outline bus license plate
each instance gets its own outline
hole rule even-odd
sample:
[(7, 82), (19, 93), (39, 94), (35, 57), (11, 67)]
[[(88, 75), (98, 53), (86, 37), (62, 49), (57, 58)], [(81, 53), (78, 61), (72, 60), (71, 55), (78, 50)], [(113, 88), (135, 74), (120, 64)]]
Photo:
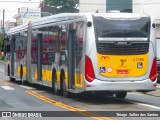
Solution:
[(129, 71), (127, 70), (117, 70), (117, 74), (129, 74)]

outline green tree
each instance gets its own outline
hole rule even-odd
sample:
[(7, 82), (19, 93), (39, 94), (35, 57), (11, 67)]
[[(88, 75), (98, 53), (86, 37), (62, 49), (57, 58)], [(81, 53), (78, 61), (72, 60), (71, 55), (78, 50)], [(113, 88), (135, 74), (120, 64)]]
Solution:
[(53, 7), (57, 8), (53, 14), (58, 13), (64, 13), (68, 12), (72, 13), (79, 12), (79, 10), (77, 8), (79, 4), (79, 0), (44, 0), (41, 4), (41, 6), (47, 6), (45, 5), (55, 6)]
[(0, 34), (0, 52), (3, 48), (4, 42), (4, 38), (2, 34)]

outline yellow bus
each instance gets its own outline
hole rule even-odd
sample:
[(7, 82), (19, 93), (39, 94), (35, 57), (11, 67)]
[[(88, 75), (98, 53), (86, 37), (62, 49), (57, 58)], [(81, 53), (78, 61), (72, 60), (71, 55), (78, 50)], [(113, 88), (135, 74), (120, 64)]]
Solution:
[(94, 92), (100, 94), (114, 95), (118, 98), (125, 98), (128, 92), (136, 91), (141, 92), (146, 92), (156, 90), (157, 74), (156, 51), (155, 26), (153, 18), (149, 16), (130, 13), (63, 13), (39, 19), (17, 27), (13, 28), (8, 31), (8, 39), (6, 42), (6, 66), (5, 64), (6, 73), (10, 78), (11, 81), (18, 80), (26, 80), (30, 83), (35, 83), (45, 85), (52, 87), (55, 94), (62, 94), (67, 98), (71, 93)]

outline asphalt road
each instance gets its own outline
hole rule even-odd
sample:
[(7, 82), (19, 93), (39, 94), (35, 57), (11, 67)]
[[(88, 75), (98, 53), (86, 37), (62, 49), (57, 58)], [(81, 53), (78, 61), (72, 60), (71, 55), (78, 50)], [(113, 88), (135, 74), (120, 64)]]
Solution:
[[(31, 117), (39, 117), (36, 119), (40, 120), (39, 119), (45, 120), (43, 119), (53, 119), (52, 117), (48, 117), (46, 118), (47, 115), (52, 116), (54, 116), (55, 119), (59, 119), (60, 118), (66, 120), (68, 119), (69, 120), (75, 116), (78, 116), (78, 119), (92, 119), (94, 118), (89, 117), (84, 114), (81, 114), (77, 112), (71, 112), (75, 110), (70, 109), (72, 110), (67, 109), (61, 105), (55, 105), (41, 99), (35, 96), (32, 91), (37, 91), (35, 92), (41, 93), (42, 91), (39, 87), (40, 86), (36, 86), (35, 88), (31, 85), (27, 84), (23, 85), (22, 86), (20, 81), (12, 82), (9, 81), (9, 77), (5, 76), (4, 71), (4, 64), (0, 63), (0, 120), (6, 119), (7, 117), (7, 120), (18, 119), (22, 120), (22, 117), (30, 117), (29, 119), (33, 118)], [(47, 89), (42, 87), (43, 91)], [(68, 117), (62, 118), (64, 117), (62, 116), (70, 116)], [(45, 112), (47, 111), (52, 111), (50, 112)], [(11, 114), (12, 118), (10, 116)]]
[[(101, 96), (96, 96), (93, 94), (86, 94), (74, 95), (70, 98), (65, 98), (62, 96), (58, 96), (53, 94), (50, 88), (38, 85), (31, 85), (27, 83), (23, 85), (18, 81), (14, 82), (10, 82), (8, 77), (4, 75), (4, 64), (0, 63), (0, 112), (1, 110), (0, 116), (2, 116), (2, 112), (17, 112), (15, 111), (22, 112), (28, 112), (29, 111), (37, 113), (40, 110), (42, 117), (47, 115), (54, 116), (55, 119), (84, 119), (82, 120), (89, 119), (99, 119), (99, 120), (103, 119), (112, 120), (110, 119), (117, 120), (123, 120), (125, 115), (125, 119), (158, 119), (160, 118), (160, 104), (160, 97), (153, 96), (135, 92), (129, 93), (125, 100), (118, 99), (114, 97)], [(42, 120), (47, 119), (53, 119), (50, 117), (44, 118), (37, 118)], [(146, 115), (147, 117), (138, 117), (141, 113), (145, 116)], [(8, 118), (11, 119), (22, 119), (22, 118), (14, 116), (16, 118)], [(44, 111), (50, 111), (48, 112), (42, 112)], [(27, 114), (25, 113), (23, 117)], [(155, 116), (158, 115), (159, 117)]]

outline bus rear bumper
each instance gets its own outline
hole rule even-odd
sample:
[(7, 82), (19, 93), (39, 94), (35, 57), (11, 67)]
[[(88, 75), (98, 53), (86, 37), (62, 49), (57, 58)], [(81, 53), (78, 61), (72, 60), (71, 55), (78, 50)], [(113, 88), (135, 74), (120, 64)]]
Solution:
[(118, 82), (112, 81), (114, 82), (107, 81), (103, 81), (96, 79), (94, 81), (90, 83), (86, 82), (85, 83), (85, 91), (137, 91), (141, 92), (146, 91), (152, 91), (156, 90), (156, 85), (155, 87), (156, 81), (154, 84), (150, 79), (146, 79), (141, 81), (124, 81)]

